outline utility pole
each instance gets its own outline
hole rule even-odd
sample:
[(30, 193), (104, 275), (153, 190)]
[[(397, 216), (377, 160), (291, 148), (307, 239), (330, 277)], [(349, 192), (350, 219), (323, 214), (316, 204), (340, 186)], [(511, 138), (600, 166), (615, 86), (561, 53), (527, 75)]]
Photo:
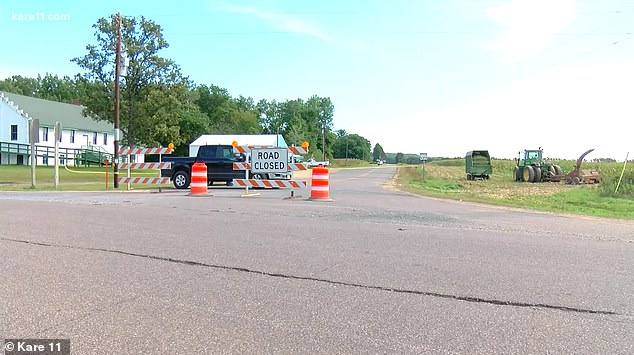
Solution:
[(324, 124), (322, 127), (322, 141), (323, 157), (322, 161), (326, 162), (326, 154), (325, 137), (326, 127)]
[(346, 165), (347, 167), (348, 157), (348, 135), (345, 136), (346, 140)]
[(121, 42), (121, 17), (120, 13), (117, 13), (117, 23), (116, 46), (115, 72), (114, 95), (114, 154), (113, 185), (115, 189), (119, 187), (118, 177), (119, 151), (120, 130), (119, 129), (119, 81)]

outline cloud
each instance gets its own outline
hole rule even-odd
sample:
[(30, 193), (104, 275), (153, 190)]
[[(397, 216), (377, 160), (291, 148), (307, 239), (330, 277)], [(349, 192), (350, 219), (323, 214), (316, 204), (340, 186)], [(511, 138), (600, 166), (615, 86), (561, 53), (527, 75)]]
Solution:
[(558, 33), (574, 21), (576, 16), (576, 0), (512, 0), (510, 3), (491, 9), (488, 14), (494, 21), (506, 27), (505, 31), (498, 36), (496, 42), (488, 47), (501, 53), (503, 62), (516, 62), (538, 53), (548, 47), (554, 34)]
[(220, 4), (220, 7), (224, 10), (228, 12), (254, 16), (266, 21), (275, 27), (281, 30), (293, 33), (302, 34), (317, 38), (326, 42), (330, 42), (331, 38), (314, 26), (306, 22), (301, 20), (297, 17), (287, 13), (273, 12), (264, 11), (252, 6), (244, 6), (229, 4)]

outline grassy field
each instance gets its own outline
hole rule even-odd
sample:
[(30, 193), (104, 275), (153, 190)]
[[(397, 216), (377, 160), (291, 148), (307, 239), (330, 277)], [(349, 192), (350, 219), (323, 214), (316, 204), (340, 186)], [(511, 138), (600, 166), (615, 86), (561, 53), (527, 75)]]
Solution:
[[(533, 209), (535, 210), (627, 219), (634, 219), (634, 193), (632, 189), (634, 173), (634, 166), (628, 164), (625, 176), (619, 190), (626, 192), (615, 197), (610, 193), (623, 167), (622, 163), (584, 163), (584, 167), (596, 167), (602, 175), (602, 183), (594, 185), (567, 185), (563, 183), (522, 183), (513, 181), (513, 168), (515, 163), (510, 160), (493, 160), (493, 175), (491, 179), (470, 181), (466, 179), (463, 159), (452, 159), (425, 164), (425, 180), (423, 180), (421, 165), (399, 167), (396, 183), (399, 188), (417, 194), (505, 206)], [(557, 161), (566, 173), (574, 167), (574, 161)]]
[[(36, 187), (32, 189), (31, 182), (31, 173), (30, 166), (0, 165), (0, 191), (23, 191), (34, 190), (38, 191), (55, 190), (54, 183), (54, 167), (37, 166), (36, 170)], [(60, 166), (59, 171), (59, 185), (57, 190), (64, 191), (95, 191), (106, 190), (106, 172), (105, 167), (68, 167)], [(130, 176), (159, 177), (159, 171), (157, 170), (133, 170)], [(160, 186), (169, 188), (173, 185), (132, 185), (132, 187), (138, 189), (157, 188)], [(113, 170), (109, 167), (107, 185), (109, 190), (113, 189)], [(127, 171), (120, 171), (120, 177), (127, 176)], [(125, 189), (128, 186), (124, 184), (121, 188)]]
[(363, 167), (367, 167), (373, 165), (369, 162), (358, 159), (331, 159), (330, 162), (331, 163), (330, 167), (333, 168), (346, 168)]

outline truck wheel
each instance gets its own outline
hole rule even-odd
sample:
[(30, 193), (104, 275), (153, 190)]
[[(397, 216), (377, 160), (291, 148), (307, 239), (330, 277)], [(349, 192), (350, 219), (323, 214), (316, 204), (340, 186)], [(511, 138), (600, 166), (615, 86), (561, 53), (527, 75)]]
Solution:
[(189, 187), (190, 183), (190, 178), (189, 174), (185, 171), (177, 171), (172, 178), (175, 188), (180, 189), (185, 189)]
[(230, 180), (225, 182), (226, 184), (226, 186), (233, 186), (233, 182), (234, 181)]
[(471, 174), (467, 174), (466, 176), (467, 180), (472, 180), (472, 175)]
[(259, 180), (263, 180), (263, 175), (259, 173), (257, 173), (252, 175), (252, 179)]
[(535, 174), (532, 180), (531, 180), (533, 183), (537, 182), (541, 182), (542, 180), (542, 171), (540, 167), (534, 167), (534, 172)]

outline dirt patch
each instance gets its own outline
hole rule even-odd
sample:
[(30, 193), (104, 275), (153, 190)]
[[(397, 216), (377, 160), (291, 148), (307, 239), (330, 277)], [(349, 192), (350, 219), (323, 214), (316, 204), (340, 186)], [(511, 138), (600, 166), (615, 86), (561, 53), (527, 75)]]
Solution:
[[(480, 196), (486, 196), (497, 199), (505, 199), (522, 198), (538, 196), (549, 196), (573, 187), (562, 182), (526, 183), (516, 182), (511, 178), (507, 176), (494, 175), (488, 180), (467, 180), (464, 167), (450, 166), (425, 165), (425, 176), (430, 179), (436, 179), (454, 182), (459, 185), (461, 192)], [(402, 167), (399, 174), (406, 179), (422, 179), (422, 171), (420, 167)]]

